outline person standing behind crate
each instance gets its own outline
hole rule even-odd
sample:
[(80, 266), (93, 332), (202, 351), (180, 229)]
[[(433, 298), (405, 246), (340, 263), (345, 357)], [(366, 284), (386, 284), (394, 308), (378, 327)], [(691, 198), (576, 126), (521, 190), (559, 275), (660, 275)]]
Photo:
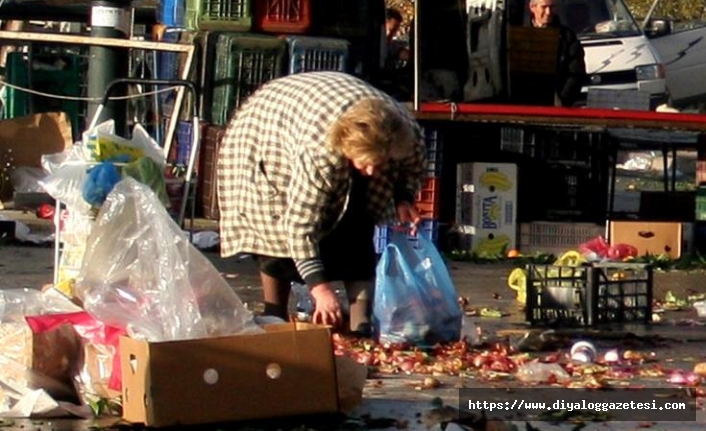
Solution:
[(560, 106), (571, 106), (578, 100), (581, 93), (581, 89), (586, 80), (585, 54), (582, 45), (574, 31), (560, 23), (557, 13), (557, 9), (560, 5), (560, 0), (529, 0), (531, 26), (539, 28), (553, 27), (559, 29), (559, 36), (557, 56), (556, 104)]
[(407, 41), (396, 39), (401, 28), (403, 20), (403, 16), (397, 9), (391, 8), (387, 8), (385, 21), (386, 41), (386, 52), (385, 67), (395, 69), (405, 65), (409, 58), (409, 48)]
[(286, 319), (291, 283), (303, 281), (310, 287), (316, 306), (313, 316), (315, 322), (339, 326), (343, 321), (341, 307), (330, 282), (343, 280), (350, 303), (350, 331), (369, 332), (376, 259), (373, 238), (375, 224), (396, 217), (400, 222), (418, 224), (419, 216), (412, 202), (424, 176), (425, 147), (419, 126), (405, 107), (358, 78), (339, 72), (306, 72), (275, 79), (262, 86), (237, 110), (227, 126), (218, 154), (217, 173), (222, 257), (246, 253), (256, 256), (263, 286), (265, 314)]

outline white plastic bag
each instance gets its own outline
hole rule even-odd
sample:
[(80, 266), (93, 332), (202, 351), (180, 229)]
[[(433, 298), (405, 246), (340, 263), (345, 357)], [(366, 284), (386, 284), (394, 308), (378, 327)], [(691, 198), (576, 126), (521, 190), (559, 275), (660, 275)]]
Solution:
[(84, 308), (96, 318), (108, 325), (127, 329), (131, 335), (151, 341), (167, 341), (229, 335), (252, 331), (262, 331), (254, 322), (250, 312), (208, 259), (196, 249), (169, 215), (155, 194), (146, 186), (131, 178), (126, 178), (118, 183), (108, 196), (99, 213), (89, 237), (85, 256), (76, 284), (76, 295), (83, 300)]

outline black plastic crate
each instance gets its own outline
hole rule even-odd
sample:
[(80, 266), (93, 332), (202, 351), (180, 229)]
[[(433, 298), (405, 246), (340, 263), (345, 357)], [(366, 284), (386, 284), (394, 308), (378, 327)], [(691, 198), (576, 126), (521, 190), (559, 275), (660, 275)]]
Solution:
[(575, 267), (567, 266), (531, 264), (527, 266), (527, 284), (526, 320), (533, 325), (590, 326), (615, 323), (651, 323), (651, 308), (653, 292), (653, 275), (651, 266), (643, 264), (607, 262), (590, 264)]
[(635, 322), (650, 323), (652, 318), (653, 284), (653, 272), (651, 266), (643, 264), (619, 263), (606, 263), (602, 264), (594, 264), (591, 270), (593, 289), (598, 293), (591, 298), (595, 301), (591, 306), (597, 323), (627, 322)]

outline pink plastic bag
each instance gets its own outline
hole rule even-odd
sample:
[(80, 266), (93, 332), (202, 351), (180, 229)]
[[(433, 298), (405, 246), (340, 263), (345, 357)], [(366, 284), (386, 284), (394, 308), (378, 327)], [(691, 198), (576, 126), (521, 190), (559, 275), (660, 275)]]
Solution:
[(611, 246), (601, 235), (580, 245), (578, 249), (588, 261), (603, 260), (624, 260), (638, 255), (637, 247), (627, 244), (616, 244)]
[(589, 260), (595, 260), (606, 259), (608, 256), (610, 247), (609, 245), (603, 236), (598, 236), (578, 246), (578, 250)]
[(112, 390), (121, 391), (121, 373), (119, 349), (119, 337), (126, 334), (126, 330), (105, 325), (97, 320), (89, 314), (85, 312), (78, 312), (74, 313), (68, 313), (37, 316), (30, 316), (24, 317), (28, 325), (34, 333), (40, 333), (54, 329), (63, 324), (71, 324), (82, 339), (84, 343), (90, 343), (110, 347), (115, 353), (112, 360), (112, 367), (108, 387)]

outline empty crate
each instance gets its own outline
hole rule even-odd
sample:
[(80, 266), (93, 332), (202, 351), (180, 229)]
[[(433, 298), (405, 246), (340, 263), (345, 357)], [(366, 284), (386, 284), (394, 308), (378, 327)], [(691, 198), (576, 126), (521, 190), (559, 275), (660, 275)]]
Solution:
[(348, 58), (348, 49), (349, 43), (344, 40), (329, 38), (312, 37), (302, 36), (290, 36), (286, 38), (288, 49), (289, 57), (288, 72), (290, 74), (311, 71), (322, 71), (324, 70), (345, 72), (347, 70)]
[(526, 320), (534, 325), (591, 326), (599, 324), (622, 323), (647, 323), (651, 321), (653, 275), (651, 266), (642, 264), (607, 262), (574, 267), (564, 266), (531, 264), (527, 266), (527, 285)]
[(247, 31), (251, 29), (252, 25), (252, 20), (250, 0), (186, 0), (185, 16), (186, 28), (193, 30), (212, 30), (235, 31)]
[(254, 15), (256, 28), (260, 31), (273, 33), (294, 34), (302, 34), (308, 32), (311, 26), (311, 0), (254, 0)]
[(224, 33), (219, 35), (216, 50), (215, 72), (213, 78), (211, 123), (217, 125), (225, 125), (233, 111), (238, 108), (244, 100), (264, 83), (281, 75), (282, 65), (286, 44), (284, 40), (271, 36), (242, 33)]

